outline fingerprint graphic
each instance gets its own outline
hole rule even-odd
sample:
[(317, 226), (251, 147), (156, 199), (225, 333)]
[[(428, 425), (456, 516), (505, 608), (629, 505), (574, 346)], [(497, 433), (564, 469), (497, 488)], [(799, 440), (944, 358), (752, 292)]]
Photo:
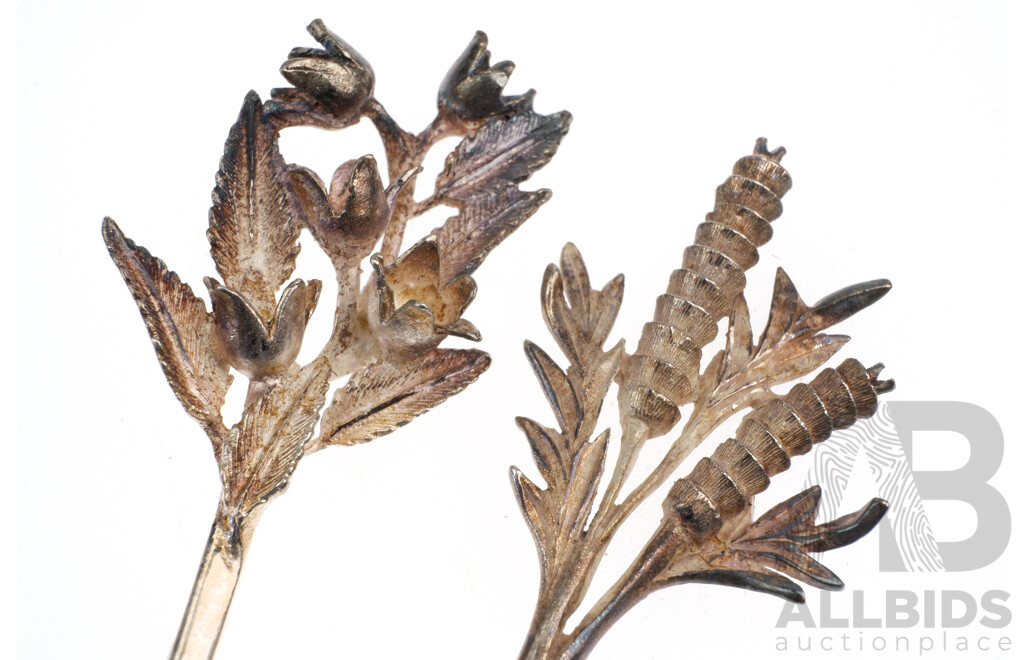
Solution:
[(930, 572), (943, 571), (944, 567), (933, 532), (917, 489), (912, 472), (894, 423), (883, 403), (876, 415), (848, 429), (834, 433), (828, 442), (816, 448), (814, 462), (805, 485), (821, 484), (823, 491), (820, 513), (821, 519), (828, 520), (836, 518), (842, 513), (839, 508), (859, 453), (865, 452), (879, 495), (891, 504), (886, 519), (892, 527), (899, 552), (908, 571), (917, 572)]

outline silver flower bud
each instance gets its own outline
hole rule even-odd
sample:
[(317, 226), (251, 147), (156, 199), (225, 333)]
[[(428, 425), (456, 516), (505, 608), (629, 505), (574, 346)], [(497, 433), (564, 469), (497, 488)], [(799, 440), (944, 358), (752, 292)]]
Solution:
[(266, 322), (239, 293), (225, 287), (212, 277), (203, 279), (211, 294), (218, 347), (226, 361), (240, 372), (251, 378), (260, 378), (280, 373), (293, 364), (300, 350), (305, 329), (318, 300), (321, 284), (318, 280), (311, 280), (308, 284), (298, 279), (291, 282), (283, 292), (272, 319)]
[(376, 283), (368, 305), (368, 319), (371, 330), (380, 345), (385, 359), (396, 360), (412, 359), (432, 350), (449, 334), (479, 342), (480, 334), (474, 325), (460, 316), (476, 295), (476, 283), (469, 275), (462, 275), (442, 286), (439, 280), (439, 258), (436, 237), (430, 235), (411, 248), (389, 267), (385, 267), (379, 254), (370, 258), (375, 272)]
[(514, 68), (514, 63), (508, 60), (489, 66), (490, 54), (487, 49), (487, 38), (485, 33), (478, 31), (466, 49), (453, 65), (442, 82), (438, 96), (439, 112), (450, 119), (474, 126), (491, 117), (515, 112), (532, 104), (533, 90), (519, 96), (501, 96)]
[(372, 67), (355, 49), (329, 30), (319, 18), (306, 27), (308, 31), (324, 48), (294, 48), (279, 71), (296, 89), (312, 98), (320, 105), (322, 111), (332, 116), (334, 128), (340, 128), (357, 122), (363, 107), (373, 94), (375, 79)]
[(291, 166), (290, 171), (292, 184), (304, 213), (306, 225), (318, 243), (328, 254), (336, 266), (355, 263), (369, 255), (390, 221), (397, 197), (402, 188), (419, 170), (407, 172), (386, 189), (380, 177), (374, 156), (367, 155), (339, 166), (332, 177), (329, 190), (315, 172), (300, 166)]

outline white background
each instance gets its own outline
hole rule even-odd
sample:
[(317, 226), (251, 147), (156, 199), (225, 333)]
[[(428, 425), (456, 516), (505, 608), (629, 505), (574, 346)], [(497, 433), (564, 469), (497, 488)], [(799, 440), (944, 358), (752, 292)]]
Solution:
[[(480, 328), (495, 363), (477, 384), (404, 429), (365, 446), (328, 449), (301, 463), (288, 493), (270, 506), (256, 534), (217, 658), (512, 658), (518, 652), (532, 613), (538, 578), (535, 552), (506, 478), (510, 463), (537, 475), (513, 416), (527, 414), (549, 424), (549, 412), (520, 349), (527, 336), (554, 353), (539, 313), (538, 288), (543, 269), (569, 239), (579, 246), (597, 283), (624, 271), (627, 294), (614, 335), (634, 341), (730, 167), (762, 135), (784, 146), (795, 185), (747, 289), (755, 324), (763, 323), (774, 270), (783, 264), (809, 302), (852, 282), (889, 276), (892, 295), (838, 328), (855, 338), (842, 352), (868, 363), (883, 360), (898, 384), (893, 400), (965, 400), (989, 409), (1006, 431), (1006, 454), (993, 483), (1020, 516), (1019, 330), (1021, 225), (1018, 109), (1008, 94), (1022, 72), (1007, 62), (1015, 38), (999, 2), (717, 3), (558, 3), (517, 1), (504, 3), (22, 2), (17, 19), (17, 212), (4, 221), (18, 257), (17, 325), (17, 628), (19, 655), (25, 658), (155, 658), (169, 649), (201, 555), (220, 485), (205, 435), (179, 408), (164, 380), (137, 312), (100, 239), (100, 220), (107, 214), (202, 292), (201, 277), (214, 272), (204, 235), (211, 189), (224, 139), (246, 91), (284, 85), (276, 70), (292, 46), (315, 45), (303, 28), (318, 15), (373, 63), (377, 95), (404, 127), (416, 131), (431, 121), (437, 84), (477, 28), (488, 32), (494, 61), (515, 60), (510, 94), (536, 87), (538, 112), (571, 111), (576, 119), (555, 160), (524, 187), (552, 187), (553, 200), (488, 258), (477, 277), (481, 294), (465, 315)], [(781, 601), (746, 591), (693, 586), (658, 593), (627, 615), (598, 646), (593, 659), (773, 656)], [(890, 574), (877, 571), (877, 534), (825, 558), (851, 589), (1008, 590), (1015, 621), (1000, 632), (972, 626), (949, 634), (1008, 636), (1021, 646), (1020, 534), (997, 564), (968, 574)], [(341, 161), (381, 149), (367, 121), (340, 134), (292, 128), (281, 138), (284, 156), (328, 176)], [(592, 597), (625, 567), (660, 516), (658, 492), (612, 545)], [(969, 508), (928, 504), (941, 541), (970, 537), (975, 519)], [(931, 469), (955, 469), (967, 454), (954, 437), (916, 447)], [(297, 276), (332, 281), (329, 264), (306, 234)], [(811, 462), (804, 458), (763, 497), (764, 505), (796, 492)], [(321, 303), (302, 356), (309, 360), (329, 334), (330, 306)], [(413, 240), (444, 220), (444, 212), (411, 225)], [(448, 149), (447, 142), (420, 180), (422, 197)], [(638, 469), (652, 466), (665, 443), (654, 443)], [(871, 490), (854, 487), (848, 511), (860, 506)]]

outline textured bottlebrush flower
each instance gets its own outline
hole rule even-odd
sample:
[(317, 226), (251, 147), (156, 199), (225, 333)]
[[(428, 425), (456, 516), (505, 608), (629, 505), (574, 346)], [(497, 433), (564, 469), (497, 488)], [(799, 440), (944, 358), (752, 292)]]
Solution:
[(530, 106), (534, 94), (532, 90), (522, 95), (514, 96), (503, 96), (502, 92), (515, 66), (512, 61), (503, 61), (491, 66), (489, 62), (490, 54), (487, 48), (487, 35), (478, 30), (465, 50), (446, 75), (439, 90), (438, 105), (440, 114), (447, 118), (472, 124), (495, 116), (514, 113)]
[[(843, 586), (836, 575), (808, 555), (850, 543), (868, 533), (886, 511), (886, 502), (874, 498), (859, 512), (819, 525), (813, 523), (821, 492), (815, 487), (781, 504), (752, 524), (753, 497), (768, 489), (770, 478), (790, 468), (791, 458), (809, 452), (813, 445), (877, 412), (879, 395), (892, 390), (895, 382), (881, 379), (882, 364), (867, 368), (853, 358), (821, 371), (808, 383), (798, 383), (782, 396), (771, 388), (811, 374), (833, 356), (850, 338), (822, 332), (882, 298), (891, 289), (888, 280), (873, 280), (844, 288), (811, 305), (806, 304), (783, 269), (778, 269), (767, 325), (756, 344), (745, 300), (746, 271), (758, 261), (757, 249), (772, 237), (772, 224), (782, 213), (781, 199), (793, 183), (780, 162), (784, 149), (769, 150), (765, 139), (758, 139), (753, 153), (740, 159), (715, 195), (715, 208), (697, 228), (695, 239), (656, 305), (653, 320), (643, 327), (636, 353), (623, 356), (621, 343), (610, 351), (602, 349), (621, 301), (621, 276), (599, 291), (593, 289), (579, 253), (570, 245), (562, 252), (561, 267), (550, 265), (542, 284), (542, 310), (549, 329), (570, 363), (566, 370), (529, 341), (526, 352), (555, 416), (557, 429), (518, 417), (546, 489), (514, 467), (511, 474), (515, 495), (537, 545), (542, 574), (537, 613), (520, 660), (583, 660), (616, 620), (647, 595), (668, 585), (698, 582), (737, 586), (802, 601), (803, 590), (781, 573), (829, 590)], [(613, 535), (636, 508), (663, 483), (714, 430), (733, 415), (751, 409), (733, 435), (672, 486), (664, 502), (662, 522), (632, 564), (567, 635), (566, 621), (578, 611)], [(610, 432), (591, 438), (610, 382), (609, 367), (618, 382), (622, 439), (606, 486), (598, 499)], [(689, 418), (654, 470), (631, 491), (624, 491), (645, 442), (675, 427), (688, 403)], [(722, 317), (730, 318), (724, 348), (704, 362), (703, 350), (715, 340)]]
[(437, 346), (448, 334), (476, 341), (480, 341), (480, 334), (474, 325), (460, 316), (476, 295), (476, 283), (469, 275), (460, 275), (444, 285), (440, 280), (440, 262), (436, 237), (429, 236), (411, 248), (390, 267), (386, 267), (378, 254), (370, 259), (376, 275), (376, 285), (367, 311), (371, 330), (380, 345), (384, 357), (389, 360), (408, 359), (425, 353)]
[(309, 113), (313, 123), (325, 128), (339, 129), (356, 123), (365, 104), (372, 97), (375, 79), (372, 67), (357, 51), (327, 28), (321, 19), (316, 19), (306, 29), (322, 45), (323, 49), (303, 47), (294, 48), (280, 69), (281, 74), (295, 87), (291, 89), (277, 89), (272, 92), (273, 99), (268, 105), (268, 111), (272, 114), (291, 111)]
[(307, 226), (317, 241), (337, 266), (356, 263), (370, 253), (390, 221), (398, 194), (420, 169), (410, 170), (385, 189), (375, 159), (371, 154), (348, 162), (338, 167), (331, 180), (329, 189), (313, 171), (301, 166), (292, 166), (290, 170), (292, 183), (304, 212)]
[(217, 344), (225, 360), (240, 372), (251, 378), (264, 378), (284, 371), (293, 364), (300, 350), (306, 326), (319, 298), (322, 283), (312, 279), (308, 284), (298, 279), (291, 282), (282, 294), (273, 317), (266, 321), (241, 294), (225, 287), (212, 277), (203, 280), (210, 291), (217, 332)]

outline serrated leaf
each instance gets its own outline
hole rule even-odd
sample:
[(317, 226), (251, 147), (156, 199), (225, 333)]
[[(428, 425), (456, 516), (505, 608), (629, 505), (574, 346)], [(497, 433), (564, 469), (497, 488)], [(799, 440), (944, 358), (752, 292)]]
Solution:
[(299, 208), (295, 200), (286, 165), (278, 150), (276, 133), (270, 122), (262, 113), (262, 104), (256, 92), (250, 92), (246, 97), (238, 119), (229, 132), (213, 192), (213, 205), (210, 211), (208, 236), (214, 261), (227, 287), (243, 294), (266, 320), (272, 319), (275, 306), (275, 293), (293, 271), (298, 250), (299, 227), (293, 219), (299, 218)]
[(331, 404), (324, 413), (318, 445), (337, 444), (348, 445), (362, 443), (392, 432), (462, 390), (476, 379), (490, 364), (490, 357), (483, 351), (436, 349), (413, 365), (376, 362), (354, 374), (344, 386), (335, 393)]
[(554, 489), (559, 491), (564, 490), (568, 476), (568, 448), (565, 444), (562, 435), (551, 429), (543, 426), (528, 418), (522, 417), (516, 417), (516, 423), (526, 436), (533, 452), (534, 460), (544, 479)]
[(490, 118), (473, 134), (465, 138), (448, 157), (436, 183), (434, 198), (459, 209), (459, 214), (451, 218), (437, 231), (441, 256), (441, 282), (447, 282), (462, 274), (471, 274), (492, 249), (534, 213), (550, 197), (550, 191), (521, 192), (516, 186), (549, 162), (569, 127), (571, 116), (565, 112), (541, 116), (528, 108), (510, 115)]
[(522, 191), (514, 187), (508, 187), (490, 194), (482, 194), (463, 202), (452, 202), (459, 210), (458, 215), (449, 218), (437, 232), (439, 253), (441, 257), (441, 282), (449, 282), (460, 275), (473, 273), (492, 250), (528, 219), (549, 199), (551, 194), (549, 190)]
[(577, 433), (582, 413), (579, 401), (571, 383), (565, 373), (544, 351), (530, 341), (526, 341), (524, 346), (527, 357), (562, 430), (572, 437)]
[(305, 367), (294, 377), (274, 386), (246, 408), (239, 423), (232, 428), (229, 441), (222, 445), (220, 460), (225, 505), (233, 517), (244, 517), (258, 505), (264, 503), (283, 490), (303, 453), (324, 404), (330, 373), (330, 365), (326, 358), (320, 358)]
[(175, 395), (189, 414), (200, 422), (216, 444), (227, 435), (219, 412), (232, 379), (225, 364), (214, 349), (214, 322), (203, 301), (161, 260), (126, 237), (112, 219), (106, 218), (101, 231), (111, 256), (139, 307), (165, 375)]
[(478, 131), (464, 139), (446, 159), (444, 168), (438, 176), (436, 184), (436, 195), (450, 200), (467, 200), (485, 191), (520, 183), (549, 162), (569, 127), (572, 117), (566, 111), (544, 116), (529, 110), (507, 117), (496, 117), (487, 121)]

